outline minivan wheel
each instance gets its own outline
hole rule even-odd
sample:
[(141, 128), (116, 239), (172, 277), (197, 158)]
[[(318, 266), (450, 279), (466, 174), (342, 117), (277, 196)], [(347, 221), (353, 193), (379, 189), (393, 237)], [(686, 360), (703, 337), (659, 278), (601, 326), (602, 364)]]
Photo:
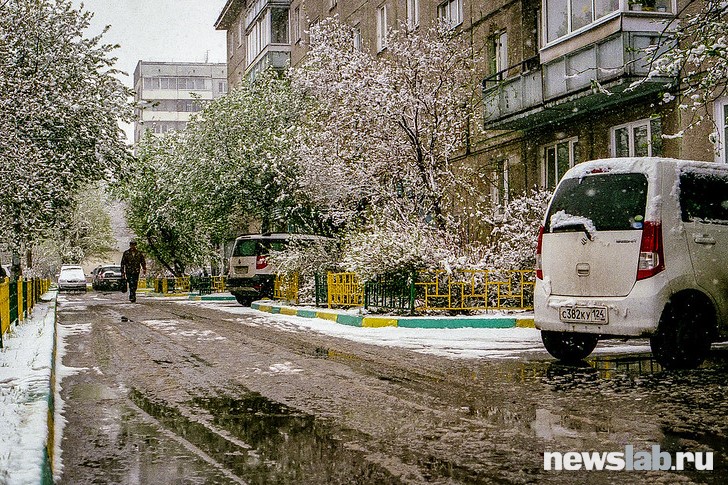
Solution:
[(238, 303), (243, 306), (247, 306), (248, 307), (252, 305), (253, 299), (253, 298), (249, 296), (239, 295), (235, 295), (235, 297)]
[(570, 362), (581, 361), (591, 353), (597, 345), (598, 339), (598, 335), (569, 332), (559, 332), (542, 330), (541, 334), (543, 343), (546, 349), (552, 356), (561, 361)]
[(651, 336), (650, 342), (653, 355), (660, 365), (668, 369), (688, 369), (697, 367), (704, 361), (708, 354), (711, 346), (712, 326), (715, 319), (712, 305), (706, 300), (691, 294), (687, 296), (675, 299), (669, 302), (662, 313), (657, 332)]

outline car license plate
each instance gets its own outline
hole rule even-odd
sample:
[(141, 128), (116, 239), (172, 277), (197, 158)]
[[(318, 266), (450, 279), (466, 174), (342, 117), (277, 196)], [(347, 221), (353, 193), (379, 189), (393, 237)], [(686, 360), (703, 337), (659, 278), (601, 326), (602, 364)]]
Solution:
[(565, 306), (559, 307), (559, 317), (562, 322), (577, 323), (591, 323), (604, 324), (608, 323), (608, 311), (606, 307)]

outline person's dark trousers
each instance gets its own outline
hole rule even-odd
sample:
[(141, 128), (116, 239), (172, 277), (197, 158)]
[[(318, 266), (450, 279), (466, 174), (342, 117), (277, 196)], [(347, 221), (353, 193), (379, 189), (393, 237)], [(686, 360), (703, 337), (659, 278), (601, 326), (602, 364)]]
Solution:
[(127, 279), (129, 294), (129, 299), (132, 303), (136, 301), (136, 292), (138, 284), (139, 274), (128, 274)]

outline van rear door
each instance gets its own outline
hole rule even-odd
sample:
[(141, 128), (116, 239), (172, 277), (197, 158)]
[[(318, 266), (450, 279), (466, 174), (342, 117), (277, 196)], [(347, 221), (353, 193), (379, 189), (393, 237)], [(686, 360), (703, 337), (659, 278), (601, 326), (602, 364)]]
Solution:
[(610, 297), (627, 296), (636, 281), (642, 231), (646, 212), (648, 188), (648, 177), (642, 173), (608, 173), (586, 174), (577, 178), (564, 179), (559, 185), (550, 205), (545, 222), (542, 246), (542, 261), (544, 278), (549, 280), (552, 294), (567, 296)]

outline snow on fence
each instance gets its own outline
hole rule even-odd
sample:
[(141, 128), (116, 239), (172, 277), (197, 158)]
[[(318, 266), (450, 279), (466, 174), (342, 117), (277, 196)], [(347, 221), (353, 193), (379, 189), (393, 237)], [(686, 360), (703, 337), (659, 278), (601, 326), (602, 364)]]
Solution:
[(11, 328), (14, 323), (18, 323), (31, 314), (36, 302), (40, 299), (41, 295), (47, 291), (50, 286), (50, 280), (41, 278), (23, 279), (12, 281), (8, 278), (2, 278), (2, 283), (0, 283), (0, 348), (3, 348), (3, 337)]

